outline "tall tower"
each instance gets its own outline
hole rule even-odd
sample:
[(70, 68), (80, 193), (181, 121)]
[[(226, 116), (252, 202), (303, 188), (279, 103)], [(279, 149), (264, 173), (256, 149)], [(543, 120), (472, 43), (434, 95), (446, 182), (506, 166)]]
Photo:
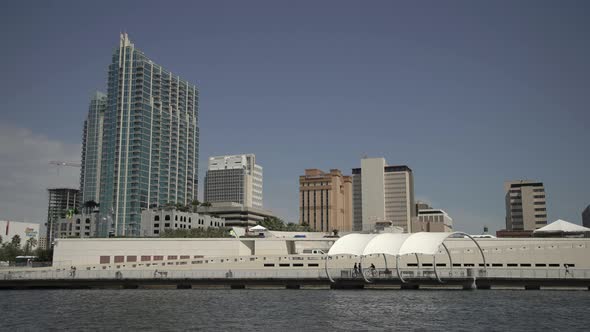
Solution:
[(378, 223), (388, 223), (393, 226), (401, 227), (405, 232), (412, 232), (411, 225), (417, 213), (414, 198), (414, 186), (413, 171), (406, 165), (388, 166), (384, 158), (362, 158), (361, 163), (361, 168), (352, 169), (353, 205), (353, 230), (358, 231), (373, 231)]
[(119, 47), (113, 54), (108, 76), (107, 105), (104, 118), (103, 144), (101, 168), (100, 210), (102, 218), (108, 220), (108, 229), (101, 229), (100, 233), (103, 237), (109, 232), (119, 235), (136, 236), (140, 235), (141, 210), (162, 205), (168, 202), (186, 204), (197, 198), (199, 141), (198, 118), (198, 92), (197, 87), (155, 63), (138, 50), (125, 34), (121, 34)]
[(247, 207), (263, 208), (263, 169), (260, 165), (256, 164), (256, 159), (254, 154), (244, 154), (242, 155), (231, 155), (211, 157), (209, 159), (208, 171), (205, 177), (205, 187), (204, 200), (209, 203), (218, 202), (232, 202), (241, 204)]
[(531, 231), (547, 225), (547, 220), (546, 199), (544, 186), (542, 182), (527, 180), (518, 180), (504, 182), (506, 210), (506, 230), (524, 230)]
[(98, 202), (100, 194), (100, 185), (102, 150), (103, 126), (107, 98), (105, 94), (98, 91), (92, 96), (90, 104), (87, 118), (84, 123), (81, 165), (80, 190), (82, 195), (81, 202), (82, 204), (88, 201), (93, 201)]

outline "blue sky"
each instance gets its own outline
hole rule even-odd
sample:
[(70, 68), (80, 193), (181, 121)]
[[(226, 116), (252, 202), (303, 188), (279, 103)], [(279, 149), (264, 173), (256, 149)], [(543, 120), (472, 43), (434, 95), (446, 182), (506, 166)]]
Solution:
[(0, 218), (44, 220), (46, 212), (45, 186), (63, 183), (77, 183), (77, 170), (63, 169), (58, 173), (45, 164), (51, 159), (79, 160), (82, 126), (92, 91), (106, 89), (107, 68), (120, 31), (127, 31), (135, 44), (154, 60), (200, 87), (201, 179), (208, 155), (254, 153), (264, 169), (265, 206), (289, 221), (297, 221), (298, 176), (307, 168), (338, 168), (349, 174), (363, 155), (385, 157), (390, 164), (406, 164), (414, 170), (416, 197), (446, 210), (454, 218), (457, 229), (479, 234), (484, 224), (495, 230), (504, 226), (503, 181), (522, 178), (544, 181), (547, 190), (549, 220), (560, 218), (580, 223), (582, 209), (590, 203), (589, 153), (590, 51), (588, 40), (590, 5), (585, 1), (410, 1), (140, 1), (24, 1), (1, 3), (0, 104)]

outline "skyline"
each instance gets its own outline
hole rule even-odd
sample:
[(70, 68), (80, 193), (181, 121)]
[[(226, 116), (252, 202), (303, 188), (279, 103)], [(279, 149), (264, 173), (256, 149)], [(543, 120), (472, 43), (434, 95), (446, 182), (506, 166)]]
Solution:
[[(110, 13), (107, 6), (73, 4), (62, 15), (60, 24), (47, 22), (60, 16), (60, 9), (37, 6), (28, 15), (18, 6), (2, 22), (20, 29), (2, 29), (1, 38), (12, 45), (0, 67), (7, 75), (1, 86), (6, 93), (1, 103), (0, 171), (4, 180), (0, 188), (0, 217), (21, 220), (46, 212), (46, 189), (55, 170), (41, 160), (79, 160), (83, 123), (92, 91), (105, 89), (106, 68), (120, 30), (126, 30), (135, 44), (154, 60), (199, 86), (201, 93), (201, 145), (199, 189), (201, 198), (207, 157), (215, 155), (254, 153), (265, 170), (265, 206), (289, 222), (298, 222), (298, 178), (306, 168), (339, 169), (347, 176), (360, 165), (361, 156), (383, 157), (393, 165), (406, 164), (414, 171), (416, 198), (448, 212), (458, 229), (478, 234), (485, 223), (492, 230), (504, 228), (503, 181), (526, 178), (545, 182), (549, 222), (561, 218), (580, 224), (582, 210), (590, 203), (590, 181), (586, 169), (590, 159), (584, 152), (590, 136), (584, 124), (589, 123), (587, 87), (590, 70), (587, 60), (590, 50), (583, 41), (589, 24), (585, 19), (589, 5), (550, 8), (543, 6), (515, 8), (507, 14), (496, 4), (465, 5), (458, 8), (375, 3), (370, 8), (343, 2), (336, 11), (339, 15), (326, 19), (334, 8), (326, 4), (290, 4), (289, 12), (273, 2), (261, 7), (238, 4), (228, 9), (212, 3), (194, 7), (200, 20), (184, 27), (181, 19), (168, 21), (162, 30), (122, 14)], [(41, 197), (45, 198), (38, 212), (27, 211), (29, 196)], [(129, 2), (122, 6), (153, 17), (158, 8), (136, 8)], [(71, 174), (74, 186), (79, 182), (79, 171), (62, 168), (60, 178)], [(452, 24), (436, 15), (438, 9), (457, 18)], [(104, 16), (115, 22), (106, 28), (100, 24)], [(191, 49), (190, 40), (200, 45)]]

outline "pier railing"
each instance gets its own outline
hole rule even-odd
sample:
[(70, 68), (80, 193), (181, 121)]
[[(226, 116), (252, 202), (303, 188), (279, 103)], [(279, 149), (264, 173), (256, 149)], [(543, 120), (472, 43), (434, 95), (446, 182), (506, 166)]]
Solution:
[[(226, 269), (175, 269), (171, 268), (161, 269), (122, 269), (88, 270), (65, 268), (59, 269), (36, 269), (0, 270), (0, 280), (54, 280), (75, 279), (79, 280), (88, 279), (208, 279), (304, 279), (323, 280), (327, 278), (325, 269), (309, 268), (302, 268), (298, 269), (288, 268)], [(435, 273), (434, 269), (414, 268), (401, 268), (400, 272), (403, 279), (408, 280), (436, 280), (438, 276), (442, 280), (464, 279), (469, 278), (477, 279), (481, 278), (494, 279), (582, 279), (590, 280), (590, 269), (558, 269), (518, 268), (514, 269), (498, 268), (439, 268)], [(363, 269), (362, 273), (353, 269), (332, 268), (328, 270), (334, 280), (349, 280), (353, 279), (368, 280), (400, 280), (396, 269)]]

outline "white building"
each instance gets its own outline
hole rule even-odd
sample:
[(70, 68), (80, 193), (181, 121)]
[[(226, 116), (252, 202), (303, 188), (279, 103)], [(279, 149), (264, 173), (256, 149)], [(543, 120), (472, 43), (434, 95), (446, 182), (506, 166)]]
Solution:
[(208, 215), (190, 212), (182, 212), (174, 209), (172, 210), (146, 210), (142, 211), (141, 220), (141, 235), (148, 237), (159, 236), (166, 230), (187, 229), (187, 230), (199, 228), (204, 229), (211, 227), (225, 227), (225, 219)]
[(417, 222), (413, 222), (412, 228), (412, 232), (451, 232), (453, 228), (453, 220), (444, 210), (440, 209), (435, 209), (430, 208), (426, 209), (418, 209)]
[(77, 214), (67, 218), (63, 218), (58, 221), (58, 224), (56, 229), (55, 238), (66, 238), (77, 237), (81, 238), (98, 237), (99, 226), (100, 220), (98, 210), (94, 213), (84, 214)]
[(407, 232), (411, 232), (412, 221), (416, 215), (414, 199), (413, 171), (407, 166), (388, 166), (384, 158), (363, 158), (361, 162), (361, 168), (352, 169), (353, 177), (353, 229), (357, 231), (372, 231), (385, 225), (400, 227)]
[(35, 223), (23, 222), (12, 221), (0, 220), (0, 234), (3, 243), (10, 242), (15, 235), (19, 235), (21, 239), (21, 246), (23, 246), (27, 240), (32, 238), (36, 240), (38, 244), (39, 238), (39, 232), (40, 224)]
[(256, 164), (255, 154), (243, 154), (241, 155), (233, 155), (210, 157), (209, 160), (208, 169), (205, 179), (205, 187), (204, 200), (209, 203), (218, 202), (229, 202), (238, 203), (248, 207), (263, 208), (263, 168)]

